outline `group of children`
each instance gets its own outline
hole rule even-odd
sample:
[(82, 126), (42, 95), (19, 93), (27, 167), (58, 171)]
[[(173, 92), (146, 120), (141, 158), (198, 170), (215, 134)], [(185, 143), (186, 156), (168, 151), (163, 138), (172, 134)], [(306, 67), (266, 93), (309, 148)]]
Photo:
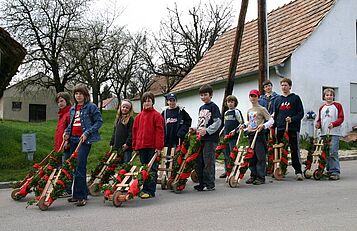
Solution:
[[(225, 169), (231, 151), (236, 144), (238, 131), (245, 129), (248, 135), (249, 143), (251, 143), (256, 132), (258, 132), (254, 148), (255, 154), (250, 163), (250, 177), (245, 183), (257, 185), (264, 184), (266, 175), (267, 145), (269, 129), (277, 129), (277, 141), (281, 142), (286, 128), (288, 134), (293, 168), (294, 168), (297, 180), (303, 180), (299, 150), (299, 133), (302, 119), (304, 115), (303, 105), (299, 96), (291, 92), (292, 81), (284, 77), (280, 82), (282, 94), (280, 95), (272, 91), (272, 83), (268, 80), (263, 83), (264, 95), (254, 88), (249, 93), (249, 98), (251, 105), (247, 112), (247, 121), (244, 121), (241, 111), (237, 109), (238, 101), (236, 97), (231, 95), (224, 100), (228, 108), (222, 121), (219, 107), (212, 101), (213, 91), (212, 87), (206, 83), (199, 90), (200, 99), (204, 104), (199, 108), (197, 130), (201, 137), (202, 151), (197, 160), (196, 170), (199, 182), (193, 189), (200, 191), (210, 191), (215, 190), (215, 150), (219, 138), (222, 122), (224, 126), (224, 134), (232, 133), (233, 137), (228, 143), (225, 153)], [(122, 100), (117, 112), (112, 137), (109, 143), (112, 150), (122, 149), (124, 153), (123, 163), (130, 162), (132, 150), (139, 152), (141, 164), (148, 164), (156, 152), (160, 152), (165, 145), (169, 150), (181, 144), (191, 125), (192, 119), (183, 107), (177, 105), (177, 96), (173, 92), (166, 95), (167, 106), (161, 114), (154, 109), (155, 97), (151, 92), (145, 92), (142, 96), (143, 110), (133, 119), (133, 104), (127, 99)], [(103, 122), (99, 110), (95, 104), (91, 103), (88, 89), (83, 85), (76, 85), (73, 91), (74, 104), (71, 108), (70, 94), (62, 92), (57, 94), (56, 99), (59, 109), (59, 116), (55, 139), (55, 149), (59, 151), (62, 138), (70, 144), (65, 146), (64, 158), (69, 158), (70, 154), (80, 145), (77, 163), (74, 173), (72, 188), (67, 187), (66, 194), (71, 195), (68, 202), (76, 202), (78, 206), (86, 206), (88, 190), (86, 183), (86, 172), (87, 158), (92, 144), (100, 139), (99, 130)], [(333, 89), (328, 88), (324, 90), (325, 101), (319, 110), (316, 128), (321, 130), (321, 136), (330, 135), (331, 139), (331, 145), (327, 168), (330, 180), (338, 180), (340, 172), (338, 152), (341, 133), (341, 125), (344, 119), (342, 105), (334, 101), (335, 94)], [(145, 182), (139, 196), (143, 199), (155, 197), (156, 187), (156, 180)], [(153, 177), (157, 178), (158, 165), (155, 161), (152, 167)], [(223, 173), (220, 177), (224, 178), (227, 174)]]

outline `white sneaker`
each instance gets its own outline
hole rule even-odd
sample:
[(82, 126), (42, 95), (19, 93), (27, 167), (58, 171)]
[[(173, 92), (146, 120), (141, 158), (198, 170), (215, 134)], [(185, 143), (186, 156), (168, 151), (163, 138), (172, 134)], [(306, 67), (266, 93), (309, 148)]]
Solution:
[(296, 180), (299, 181), (303, 181), (303, 177), (301, 173), (297, 173), (299, 174), (296, 174)]

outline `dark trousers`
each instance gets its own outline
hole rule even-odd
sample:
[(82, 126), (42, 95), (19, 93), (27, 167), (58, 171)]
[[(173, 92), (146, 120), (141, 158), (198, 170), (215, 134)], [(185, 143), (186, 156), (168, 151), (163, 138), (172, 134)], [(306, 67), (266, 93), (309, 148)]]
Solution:
[[(87, 159), (91, 148), (91, 144), (83, 143), (82, 143), (79, 150), (74, 173), (74, 177), (72, 189), (72, 197), (76, 199), (87, 199), (88, 191), (87, 183), (86, 179), (87, 167)], [(74, 152), (79, 143), (79, 137), (71, 137), (70, 140), (70, 150), (71, 154)]]
[[(249, 167), (249, 168), (251, 172), (251, 177), (255, 178), (258, 177), (262, 179), (265, 179), (266, 171), (266, 155), (267, 151), (266, 134), (264, 130), (260, 132), (259, 132), (256, 139), (254, 149), (255, 154), (254, 155), (250, 162)], [(249, 144), (251, 144), (254, 138), (255, 134), (255, 132), (249, 132), (248, 135), (249, 140)]]
[[(151, 179), (145, 182), (144, 183), (142, 191), (149, 194), (154, 197), (155, 195), (156, 189), (158, 165), (157, 161), (154, 161), (154, 162), (151, 168), (151, 172), (153, 172), (153, 179)], [(145, 148), (147, 149), (141, 149), (139, 150), (140, 160), (142, 164), (148, 164), (154, 155), (155, 153), (155, 149), (149, 148)]]
[(202, 151), (199, 155), (196, 160), (197, 162), (196, 171), (198, 176), (199, 184), (206, 187), (211, 188), (215, 187), (215, 149), (217, 145), (217, 143), (216, 142), (208, 141), (202, 141)]
[(230, 154), (230, 153), (235, 146), (237, 141), (237, 138), (232, 138), (234, 139), (229, 140), (227, 143), (224, 153), (224, 158), (225, 168), (225, 172), (227, 172), (227, 166), (230, 156), (229, 158)]
[[(64, 149), (63, 153), (62, 162), (62, 166), (66, 160), (70, 158), (71, 155), (70, 148), (66, 148), (68, 149)], [(72, 180), (71, 183), (67, 184), (65, 188), (65, 190), (68, 194), (72, 194), (72, 182), (73, 184)], [(73, 176), (73, 173), (72, 172), (68, 173), (72, 176)]]
[[(289, 141), (290, 149), (291, 153), (292, 165), (295, 171), (295, 174), (302, 173), (301, 166), (300, 158), (299, 141), (299, 132), (295, 131), (288, 131)], [(277, 133), (277, 138), (279, 143), (282, 142), (283, 134), (284, 134), (284, 130), (280, 131), (279, 129)]]

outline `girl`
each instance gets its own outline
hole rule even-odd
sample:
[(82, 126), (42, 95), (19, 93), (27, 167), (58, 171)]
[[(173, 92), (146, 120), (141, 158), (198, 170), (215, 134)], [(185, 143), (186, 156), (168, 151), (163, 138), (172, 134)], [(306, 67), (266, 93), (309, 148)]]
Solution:
[[(60, 152), (61, 146), (63, 139), (63, 134), (65, 130), (68, 126), (70, 122), (70, 114), (69, 112), (71, 107), (70, 94), (66, 92), (60, 92), (56, 95), (55, 100), (59, 108), (58, 115), (58, 119), (55, 136), (55, 142), (54, 147), (56, 152)], [(70, 157), (70, 149), (66, 142), (63, 153), (62, 164)], [(71, 194), (71, 187), (69, 184), (67, 187), (66, 185), (66, 190), (61, 197), (69, 197)]]
[(124, 163), (128, 163), (129, 162), (131, 158), (132, 146), (132, 134), (133, 120), (134, 122), (133, 115), (133, 109), (132, 104), (129, 99), (125, 99), (121, 101), (121, 106), (118, 108), (117, 113), (116, 119), (112, 136), (110, 143), (110, 145), (114, 151), (122, 148), (124, 152), (124, 160), (123, 158)]
[(73, 193), (72, 198), (67, 199), (70, 202), (77, 202), (77, 206), (86, 206), (88, 190), (86, 180), (86, 172), (87, 158), (91, 148), (92, 143), (100, 140), (100, 136), (98, 131), (102, 125), (103, 121), (99, 110), (97, 106), (90, 102), (90, 97), (88, 89), (83, 85), (79, 84), (74, 87), (73, 96), (75, 104), (70, 111), (70, 124), (66, 129), (64, 135), (65, 140), (70, 140), (70, 153), (73, 153), (79, 143), (82, 142), (77, 159), (77, 164), (74, 172)]

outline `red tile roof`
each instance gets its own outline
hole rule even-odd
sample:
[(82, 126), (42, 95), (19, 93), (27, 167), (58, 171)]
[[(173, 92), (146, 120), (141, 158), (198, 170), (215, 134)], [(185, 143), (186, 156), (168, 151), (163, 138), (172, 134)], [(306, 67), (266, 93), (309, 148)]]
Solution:
[[(317, 27), (321, 21), (335, 4), (336, 0), (296, 0), (268, 13), (269, 54), (269, 65), (272, 66), (283, 63), (308, 37)], [(196, 88), (204, 84), (219, 81), (227, 78), (236, 29), (235, 28), (226, 32), (205, 55), (187, 75), (184, 79), (180, 81), (173, 90), (176, 92)], [(259, 67), (258, 38), (257, 19), (245, 24), (239, 60), (237, 68), (236, 76), (252, 72), (257, 71)]]

